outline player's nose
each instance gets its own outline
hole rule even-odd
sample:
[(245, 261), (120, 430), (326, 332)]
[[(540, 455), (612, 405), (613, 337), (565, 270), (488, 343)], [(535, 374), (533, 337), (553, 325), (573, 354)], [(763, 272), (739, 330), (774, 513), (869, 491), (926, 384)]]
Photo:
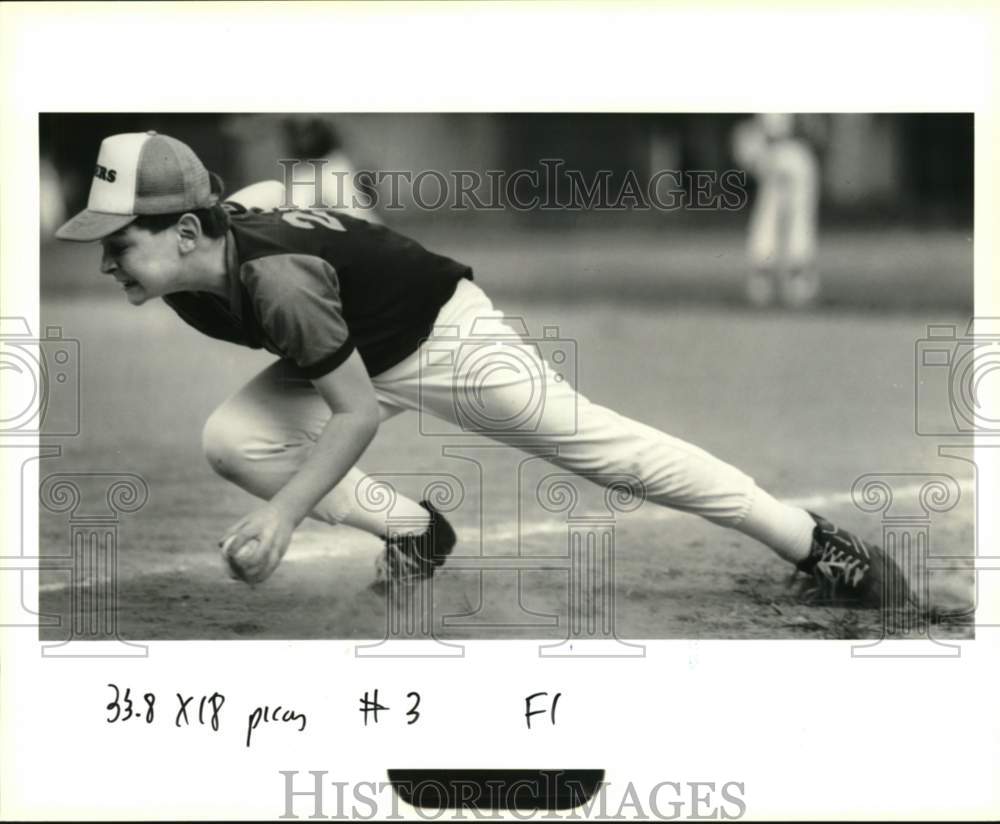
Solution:
[(107, 249), (102, 250), (102, 257), (100, 269), (101, 273), (106, 274), (113, 274), (117, 268), (117, 264), (113, 256), (109, 253)]

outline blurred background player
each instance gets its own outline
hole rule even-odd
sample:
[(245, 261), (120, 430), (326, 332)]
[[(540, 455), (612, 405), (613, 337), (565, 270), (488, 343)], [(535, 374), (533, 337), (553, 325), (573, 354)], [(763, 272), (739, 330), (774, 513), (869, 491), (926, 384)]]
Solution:
[[(383, 223), (376, 207), (377, 192), (364, 186), (334, 118), (326, 115), (296, 114), (278, 117), (258, 115), (231, 115), (224, 121), (223, 134), (232, 142), (236, 168), (235, 178), (259, 180), (240, 190), (240, 204), (249, 208), (279, 208), (285, 201), (285, 188), (278, 159), (300, 161), (292, 170), (293, 187), (291, 200), (297, 203), (304, 197), (340, 212), (375, 223)], [(309, 160), (321, 163), (321, 189), (316, 189), (314, 169)]]
[[(377, 223), (382, 223), (373, 205), (374, 201), (371, 192), (365, 190), (358, 178), (358, 172), (346, 151), (338, 129), (330, 118), (310, 115), (293, 115), (284, 119), (282, 129), (289, 158), (305, 161), (316, 159), (323, 161), (323, 189), (320, 199), (323, 205), (351, 216)], [(304, 164), (310, 175), (312, 170), (308, 164)]]
[(819, 167), (813, 148), (796, 127), (796, 115), (764, 112), (738, 124), (734, 132), (734, 157), (756, 178), (758, 189), (752, 204), (748, 230), (747, 251), (749, 267), (746, 284), (746, 296), (753, 305), (766, 306), (777, 298), (788, 307), (803, 307), (815, 301), (819, 293), (820, 281), (816, 260), (819, 194)]

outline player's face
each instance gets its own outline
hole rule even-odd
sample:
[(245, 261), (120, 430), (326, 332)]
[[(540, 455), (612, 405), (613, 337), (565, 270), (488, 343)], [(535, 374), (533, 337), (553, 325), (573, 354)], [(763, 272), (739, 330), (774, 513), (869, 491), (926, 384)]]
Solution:
[(180, 271), (181, 257), (178, 246), (178, 235), (174, 229), (168, 229), (155, 233), (131, 225), (101, 240), (103, 250), (101, 272), (113, 276), (123, 289), (129, 302), (138, 306), (153, 298), (160, 297), (176, 290)]

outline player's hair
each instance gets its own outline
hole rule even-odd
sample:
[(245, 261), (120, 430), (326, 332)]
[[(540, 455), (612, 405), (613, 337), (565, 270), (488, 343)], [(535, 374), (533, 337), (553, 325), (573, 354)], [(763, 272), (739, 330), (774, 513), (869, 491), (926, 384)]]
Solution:
[(208, 207), (169, 214), (141, 215), (134, 221), (134, 225), (155, 234), (175, 226), (184, 214), (191, 214), (198, 218), (205, 236), (212, 239), (217, 239), (225, 236), (230, 224), (228, 213), (222, 205), (222, 195), (225, 187), (220, 177), (214, 174), (210, 174), (212, 192), (220, 201)]

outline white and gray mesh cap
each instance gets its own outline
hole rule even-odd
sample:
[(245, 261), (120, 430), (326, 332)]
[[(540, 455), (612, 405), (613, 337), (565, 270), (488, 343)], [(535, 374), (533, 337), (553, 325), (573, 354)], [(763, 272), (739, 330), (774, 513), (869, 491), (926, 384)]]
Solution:
[(56, 237), (65, 240), (85, 242), (98, 240), (123, 228), (141, 215), (170, 214), (208, 207), (219, 199), (212, 191), (210, 175), (194, 152), (184, 143), (174, 138), (151, 131), (143, 133), (128, 133), (109, 136), (101, 144), (86, 208), (56, 231)]

